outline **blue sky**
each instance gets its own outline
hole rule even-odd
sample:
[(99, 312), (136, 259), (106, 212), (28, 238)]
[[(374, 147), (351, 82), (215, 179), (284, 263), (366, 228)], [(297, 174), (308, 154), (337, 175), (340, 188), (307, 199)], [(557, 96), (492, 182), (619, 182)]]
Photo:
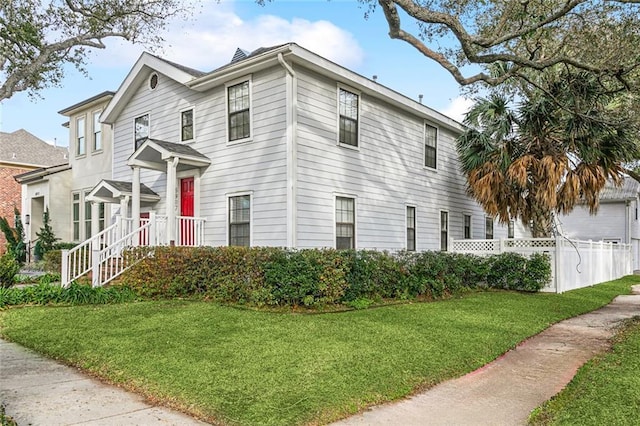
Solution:
[[(378, 82), (416, 100), (419, 94), (424, 94), (424, 103), (459, 120), (470, 103), (460, 97), (459, 87), (452, 77), (438, 65), (424, 57), (415, 49), (403, 42), (389, 39), (387, 25), (381, 10), (377, 10), (365, 20), (366, 7), (354, 0), (276, 0), (261, 7), (251, 0), (234, 1), (192, 0), (198, 5), (191, 20), (171, 22), (164, 36), (166, 41), (161, 51), (154, 52), (168, 59), (204, 71), (209, 71), (229, 61), (238, 47), (248, 50), (292, 41), (364, 76), (378, 75)], [(68, 132), (62, 125), (65, 119), (58, 111), (106, 90), (116, 90), (144, 48), (120, 41), (112, 40), (107, 43), (107, 49), (92, 52), (87, 65), (88, 78), (70, 66), (61, 87), (48, 89), (41, 93), (42, 99), (32, 100), (23, 92), (1, 103), (0, 131), (10, 132), (23, 128), (49, 143), (56, 140), (58, 145), (68, 145)]]

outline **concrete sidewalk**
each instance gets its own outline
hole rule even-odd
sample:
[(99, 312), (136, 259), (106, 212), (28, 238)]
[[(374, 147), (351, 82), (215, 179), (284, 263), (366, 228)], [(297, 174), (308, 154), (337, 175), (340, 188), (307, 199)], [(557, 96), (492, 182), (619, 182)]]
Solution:
[(615, 333), (616, 326), (620, 321), (640, 315), (640, 285), (633, 287), (633, 295), (618, 296), (611, 304), (592, 312), (557, 323), (541, 333), (525, 341), (496, 360), (481, 368), (460, 378), (444, 382), (420, 394), (396, 403), (374, 407), (360, 414), (336, 423), (338, 425), (456, 425), (525, 425), (531, 411), (555, 395), (571, 381), (580, 366), (596, 355), (605, 351), (610, 347), (610, 339)]
[[(569, 382), (583, 363), (609, 347), (609, 340), (615, 332), (615, 327), (621, 320), (640, 315), (640, 286), (634, 286), (634, 295), (617, 297), (611, 304), (596, 311), (563, 321), (524, 342), (495, 361), (463, 377), (445, 382), (423, 393), (396, 403), (372, 408), (361, 414), (336, 423), (342, 425), (512, 425), (525, 424), (530, 411), (556, 394)], [(180, 413), (146, 403), (143, 397), (106, 384), (82, 374), (76, 370), (43, 357), (18, 345), (0, 340), (0, 402), (5, 405), (7, 415), (12, 416), (20, 426), (29, 425), (202, 425), (206, 424)]]
[(13, 343), (0, 340), (0, 403), (5, 404), (6, 414), (14, 419), (19, 426), (34, 425), (110, 425), (206, 425), (188, 416), (162, 407), (155, 407), (145, 402), (144, 397), (104, 383), (80, 373), (76, 370), (41, 356), (30, 350)]

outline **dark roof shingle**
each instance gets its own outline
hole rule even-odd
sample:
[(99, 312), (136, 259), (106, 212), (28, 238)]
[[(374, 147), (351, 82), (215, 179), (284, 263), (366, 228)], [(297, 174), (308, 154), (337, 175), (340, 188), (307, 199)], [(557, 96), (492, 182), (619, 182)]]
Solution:
[(20, 165), (25, 165), (45, 167), (68, 163), (68, 151), (66, 147), (57, 147), (50, 145), (23, 129), (10, 133), (0, 132), (0, 162), (10, 163)]

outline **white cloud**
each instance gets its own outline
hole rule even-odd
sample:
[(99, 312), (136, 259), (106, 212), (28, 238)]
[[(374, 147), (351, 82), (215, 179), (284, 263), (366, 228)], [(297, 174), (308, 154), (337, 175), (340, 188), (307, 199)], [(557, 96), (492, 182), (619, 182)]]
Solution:
[(472, 106), (473, 106), (474, 102), (473, 100), (460, 96), (458, 96), (451, 101), (449, 105), (442, 110), (442, 113), (455, 120), (461, 122), (463, 121), (465, 115)]
[[(325, 20), (313, 21), (294, 17), (291, 21), (272, 15), (261, 15), (254, 19), (245, 21), (234, 12), (231, 3), (206, 2), (202, 7), (202, 13), (189, 23), (167, 24), (173, 30), (164, 36), (165, 46), (157, 54), (169, 60), (204, 71), (209, 71), (229, 62), (238, 47), (251, 51), (258, 48), (293, 42), (318, 54), (349, 68), (357, 67), (362, 61), (365, 54), (351, 33)], [(120, 66), (124, 64), (132, 64), (144, 49), (119, 40), (109, 42), (107, 49), (96, 54), (94, 64), (105, 66)]]

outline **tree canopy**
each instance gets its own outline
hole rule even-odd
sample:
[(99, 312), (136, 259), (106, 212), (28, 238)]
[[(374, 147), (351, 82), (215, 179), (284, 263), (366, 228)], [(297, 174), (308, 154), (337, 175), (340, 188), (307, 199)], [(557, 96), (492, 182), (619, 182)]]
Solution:
[(619, 182), (625, 170), (624, 165), (639, 156), (636, 138), (638, 134), (637, 122), (620, 113), (620, 97), (602, 92), (598, 80), (590, 73), (582, 71), (549, 76), (549, 80), (538, 82), (545, 89), (532, 90), (515, 105), (502, 92), (494, 92), (489, 97), (480, 99), (467, 114), (465, 121), (469, 128), (457, 141), (457, 148), (467, 180), (469, 194), (478, 201), (488, 214), (495, 216), (503, 223), (519, 218), (527, 225), (531, 224), (534, 237), (550, 235), (552, 211), (564, 214), (571, 211), (577, 203), (584, 202), (594, 214), (599, 204), (599, 193), (607, 181)]
[(0, 101), (9, 98), (17, 92), (26, 91), (33, 95), (43, 88), (60, 84), (64, 75), (65, 65), (72, 64), (82, 71), (90, 49), (104, 49), (106, 38), (119, 38), (156, 47), (162, 40), (160, 35), (166, 24), (168, 18), (184, 12), (182, 0), (1, 0), (0, 5)]
[[(613, 90), (637, 89), (640, 78), (640, 0), (488, 0), (484, 1), (466, 0), (359, 0), (373, 9), (380, 6), (388, 23), (390, 37), (401, 40), (411, 45), (428, 58), (440, 64), (463, 86), (479, 83), (495, 86), (513, 79), (531, 80), (531, 74), (562, 65), (597, 76), (600, 82)], [(491, 65), (501, 64), (501, 73), (490, 72)], [(480, 70), (472, 67), (464, 69), (469, 64), (481, 65)]]

